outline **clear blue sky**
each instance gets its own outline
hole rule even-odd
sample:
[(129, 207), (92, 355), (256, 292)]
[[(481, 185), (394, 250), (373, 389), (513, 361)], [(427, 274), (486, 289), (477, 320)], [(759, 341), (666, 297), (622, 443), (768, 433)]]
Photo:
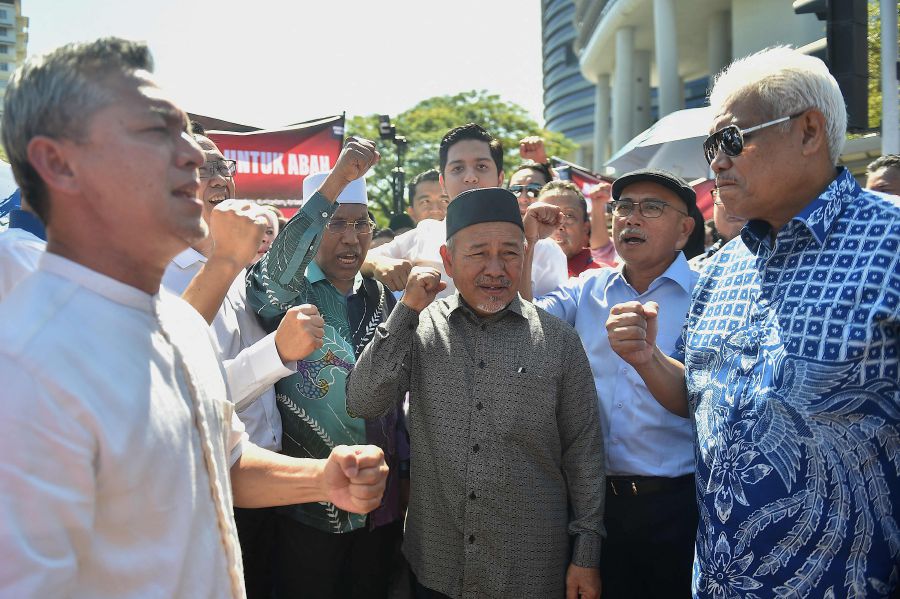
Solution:
[(155, 57), (157, 79), (186, 110), (268, 128), (347, 111), (348, 115), (397, 114), (427, 97), (484, 88), (524, 107), (539, 123), (543, 124), (540, 11), (540, 0), (293, 0), (158, 0), (153, 2), (129, 0), (22, 0), (24, 15), (30, 17), (29, 55), (43, 52), (67, 42), (112, 35), (148, 41)]

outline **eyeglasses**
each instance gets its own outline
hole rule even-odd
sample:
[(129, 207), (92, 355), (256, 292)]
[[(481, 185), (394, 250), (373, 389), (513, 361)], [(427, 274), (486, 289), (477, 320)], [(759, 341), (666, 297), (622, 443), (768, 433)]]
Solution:
[(536, 199), (540, 191), (543, 186), (537, 183), (532, 183), (527, 185), (510, 185), (507, 189), (517, 196), (521, 195), (523, 191), (530, 199)]
[(581, 216), (575, 213), (567, 213), (563, 212), (562, 224), (569, 226), (577, 224), (585, 221)]
[(366, 235), (372, 233), (375, 223), (368, 219), (362, 219), (354, 221), (349, 221), (341, 219), (331, 219), (325, 226), (331, 233), (340, 234), (346, 231), (348, 227), (352, 226), (357, 235)]
[(703, 147), (706, 160), (710, 166), (721, 148), (728, 156), (735, 157), (741, 154), (744, 148), (744, 143), (750, 133), (797, 118), (802, 115), (805, 110), (793, 115), (782, 117), (750, 128), (742, 129), (735, 125), (729, 125), (715, 132), (704, 141)]
[(616, 200), (608, 204), (608, 211), (618, 217), (626, 217), (632, 214), (635, 206), (637, 205), (642, 216), (646, 218), (657, 218), (661, 216), (666, 208), (670, 208), (675, 211), (685, 216), (689, 216), (689, 214), (665, 202), (658, 200), (644, 200), (639, 202), (635, 202), (631, 200), (625, 199), (623, 200)]
[(214, 161), (206, 161), (203, 166), (198, 167), (200, 179), (211, 178), (217, 174), (218, 174), (225, 178), (232, 178), (236, 172), (236, 160), (216, 160)]

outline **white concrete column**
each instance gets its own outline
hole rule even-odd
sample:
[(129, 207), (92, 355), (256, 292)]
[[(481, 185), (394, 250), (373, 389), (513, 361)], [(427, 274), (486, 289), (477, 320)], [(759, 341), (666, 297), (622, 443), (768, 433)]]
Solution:
[(612, 107), (613, 114), (612, 127), (612, 144), (614, 153), (631, 139), (633, 127), (632, 122), (634, 98), (633, 73), (634, 33), (634, 27), (622, 27), (616, 31), (616, 46), (614, 79), (615, 101)]
[(632, 137), (647, 129), (652, 123), (651, 111), (650, 74), (651, 56), (648, 50), (636, 50), (634, 54), (634, 107)]
[(654, 14), (654, 27), (655, 57), (659, 82), (659, 117), (683, 108), (683, 96), (679, 94), (678, 77), (678, 59), (674, 0), (654, 0), (653, 4)]
[(599, 76), (596, 88), (594, 123), (594, 136), (593, 169), (599, 171), (609, 156), (607, 152), (610, 134), (610, 116), (611, 104), (610, 77), (607, 73)]
[(882, 80), (882, 154), (900, 153), (900, 108), (898, 108), (898, 85), (897, 68), (898, 48), (896, 0), (881, 0), (881, 58)]
[(729, 11), (721, 11), (712, 14), (707, 21), (708, 41), (708, 66), (711, 79), (731, 62), (731, 17)]

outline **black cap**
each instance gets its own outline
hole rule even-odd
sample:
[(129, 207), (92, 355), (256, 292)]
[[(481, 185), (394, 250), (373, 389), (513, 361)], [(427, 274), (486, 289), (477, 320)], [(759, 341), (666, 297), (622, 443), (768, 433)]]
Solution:
[(451, 201), (448, 207), (446, 217), (446, 232), (448, 241), (457, 231), (469, 226), (485, 222), (509, 222), (516, 225), (524, 231), (524, 227), (516, 195), (504, 188), (483, 188), (464, 191)]
[(641, 169), (627, 173), (615, 180), (612, 186), (612, 200), (618, 200), (622, 192), (627, 186), (637, 182), (646, 181), (662, 185), (676, 194), (686, 205), (689, 212), (696, 207), (696, 194), (692, 187), (682, 178), (670, 172), (659, 169)]

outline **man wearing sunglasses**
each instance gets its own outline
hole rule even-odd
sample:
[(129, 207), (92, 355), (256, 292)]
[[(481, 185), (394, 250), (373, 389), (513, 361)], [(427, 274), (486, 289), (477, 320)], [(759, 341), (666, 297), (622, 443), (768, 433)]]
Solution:
[[(399, 556), (403, 511), (400, 496), (400, 473), (408, 469), (408, 449), (397, 410), (369, 421), (349, 415), (346, 408), (346, 377), (381, 322), (387, 319), (397, 301), (382, 283), (359, 272), (370, 246), (375, 223), (369, 217), (365, 179), (352, 180), (332, 204), (317, 192), (329, 173), (307, 175), (303, 183), (304, 205), (275, 240), (267, 254), (251, 270), (247, 285), (248, 300), (266, 330), (276, 330), (297, 305), (315, 305), (325, 321), (321, 347), (298, 363), (296, 372), (274, 384), (282, 428), (282, 452), (294, 457), (328, 455), (332, 446), (354, 439), (367, 441), (383, 448), (390, 471), (383, 505), (367, 517), (349, 513), (325, 502), (280, 508), (276, 524), (273, 558), (275, 597), (340, 597), (364, 599), (386, 598), (394, 562)], [(398, 406), (404, 397), (394, 397)]]
[(697, 490), (701, 515), (694, 568), (694, 594), (701, 599), (749, 593), (802, 597), (892, 596), (898, 586), (900, 499), (900, 468), (896, 465), (900, 402), (900, 198), (865, 192), (845, 168), (836, 167), (845, 137), (846, 112), (839, 86), (821, 61), (788, 48), (772, 48), (736, 61), (718, 76), (709, 99), (716, 115), (705, 148), (727, 213), (749, 219), (737, 241), (728, 244), (708, 260), (695, 289), (690, 314), (682, 335), (683, 355), (669, 359), (658, 345), (658, 320), (667, 318), (668, 305), (636, 302), (615, 306), (607, 326), (613, 348), (637, 370), (655, 399), (675, 413), (692, 418), (696, 435)]
[(548, 167), (544, 164), (531, 161), (527, 161), (522, 163), (515, 169), (510, 177), (507, 189), (516, 195), (520, 210), (523, 217), (529, 205), (535, 202), (542, 188), (553, 179), (552, 175)]
[[(599, 400), (605, 450), (606, 490), (605, 524), (607, 536), (602, 547), (600, 569), (604, 596), (611, 599), (688, 597), (698, 514), (695, 497), (692, 434), (690, 422), (665, 410), (647, 390), (635, 369), (613, 351), (606, 333), (598, 324), (606, 322), (612, 306), (625, 302), (656, 302), (667, 307), (666, 318), (660, 325), (659, 345), (666, 354), (674, 353), (687, 313), (698, 274), (690, 269), (681, 250), (694, 228), (694, 219), (688, 215), (696, 202), (694, 190), (682, 179), (664, 171), (646, 169), (622, 175), (612, 186), (613, 241), (621, 261), (618, 267), (593, 270), (571, 279), (556, 291), (535, 299), (533, 303), (575, 327), (590, 361)], [(555, 231), (567, 216), (567, 208), (542, 202), (532, 204), (525, 216), (525, 232), (528, 240)], [(525, 252), (525, 272), (530, 267), (531, 252)], [(530, 290), (523, 285), (522, 296), (530, 298)]]

